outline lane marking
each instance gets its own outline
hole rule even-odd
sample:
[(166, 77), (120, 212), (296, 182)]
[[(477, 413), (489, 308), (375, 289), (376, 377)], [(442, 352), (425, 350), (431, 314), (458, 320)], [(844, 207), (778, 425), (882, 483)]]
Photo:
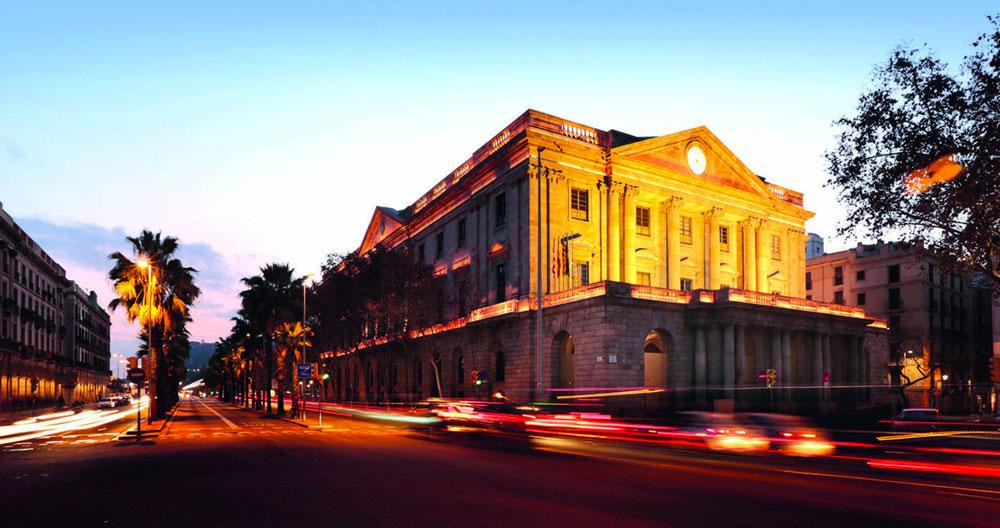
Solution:
[(199, 403), (207, 409), (214, 414), (228, 426), (234, 430), (238, 430), (239, 426), (236, 425), (228, 419), (221, 414), (210, 407), (199, 399)]
[(892, 484), (899, 484), (945, 490), (951, 492), (958, 490), (976, 493), (982, 493), (1000, 496), (1000, 491), (933, 484), (922, 483), (909, 481), (889, 479), (883, 479), (859, 476), (828, 473), (812, 472), (789, 470), (780, 470), (784, 473), (845, 479), (868, 481)]

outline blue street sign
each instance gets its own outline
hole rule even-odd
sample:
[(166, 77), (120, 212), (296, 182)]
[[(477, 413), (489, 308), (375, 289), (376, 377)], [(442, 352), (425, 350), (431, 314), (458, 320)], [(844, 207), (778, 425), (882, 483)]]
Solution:
[(297, 363), (297, 374), (299, 379), (301, 380), (312, 379), (312, 363)]

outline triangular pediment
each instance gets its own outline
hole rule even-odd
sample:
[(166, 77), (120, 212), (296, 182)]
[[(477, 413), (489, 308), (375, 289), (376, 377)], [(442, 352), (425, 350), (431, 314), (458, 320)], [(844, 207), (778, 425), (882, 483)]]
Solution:
[[(613, 149), (614, 155), (643, 164), (664, 168), (674, 173), (707, 182), (759, 195), (770, 200), (777, 200), (774, 195), (763, 181), (738, 158), (710, 131), (704, 126), (627, 144)], [(703, 168), (698, 165), (697, 153), (689, 157), (692, 147), (700, 150), (703, 155), (704, 164)]]
[(405, 224), (403, 216), (398, 212), (390, 208), (381, 206), (376, 208), (370, 221), (358, 254), (364, 255), (388, 236), (394, 231)]

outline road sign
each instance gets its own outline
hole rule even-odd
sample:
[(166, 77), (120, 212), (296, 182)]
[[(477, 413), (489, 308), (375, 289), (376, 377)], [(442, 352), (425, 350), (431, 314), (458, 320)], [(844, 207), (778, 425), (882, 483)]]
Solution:
[(297, 363), (297, 371), (298, 379), (301, 380), (312, 379), (312, 363)]
[(766, 369), (758, 371), (757, 376), (758, 381), (766, 383), (768, 387), (773, 387), (776, 383), (777, 378), (775, 369)]
[(128, 371), (127, 377), (129, 381), (136, 384), (140, 384), (143, 382), (145, 375), (144, 369), (140, 368), (129, 368)]

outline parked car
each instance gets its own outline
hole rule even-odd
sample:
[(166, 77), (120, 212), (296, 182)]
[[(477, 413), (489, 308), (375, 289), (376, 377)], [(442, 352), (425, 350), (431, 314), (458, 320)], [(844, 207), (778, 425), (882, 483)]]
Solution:
[(890, 427), (893, 431), (916, 432), (926, 432), (938, 430), (936, 422), (939, 420), (939, 413), (938, 409), (932, 408), (907, 408), (898, 414)]
[(737, 416), (737, 421), (750, 427), (758, 429), (766, 435), (770, 449), (774, 450), (783, 454), (798, 456), (824, 456), (834, 454), (835, 446), (828, 441), (825, 432), (811, 425), (805, 418), (797, 416), (769, 413), (743, 413)]

